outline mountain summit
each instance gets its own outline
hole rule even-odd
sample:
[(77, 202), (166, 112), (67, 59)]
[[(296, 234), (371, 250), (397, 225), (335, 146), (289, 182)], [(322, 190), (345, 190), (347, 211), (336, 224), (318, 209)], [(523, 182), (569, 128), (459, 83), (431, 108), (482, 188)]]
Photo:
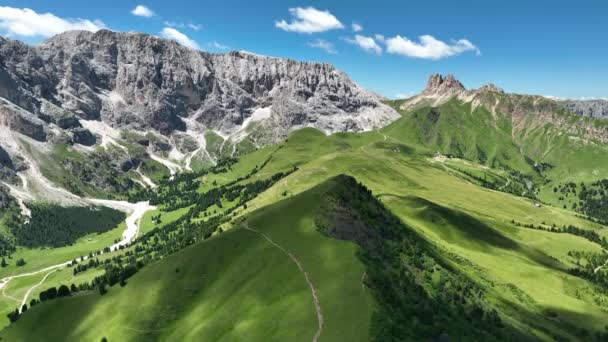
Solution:
[(442, 95), (466, 90), (462, 83), (455, 78), (451, 73), (445, 77), (439, 74), (432, 74), (428, 79), (426, 87), (422, 93), (424, 95)]

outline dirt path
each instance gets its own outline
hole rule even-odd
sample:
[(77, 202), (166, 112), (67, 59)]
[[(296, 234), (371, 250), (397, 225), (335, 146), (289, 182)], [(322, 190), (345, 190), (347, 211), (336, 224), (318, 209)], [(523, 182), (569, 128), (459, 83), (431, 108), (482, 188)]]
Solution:
[(383, 134), (385, 133), (380, 132), (380, 130), (376, 130), (376, 132), (382, 136), (384, 141), (386, 141), (388, 139), (387, 135)]
[(6, 286), (5, 286), (3, 287), (2, 288), (2, 293), (3, 297), (7, 298), (14, 301), (18, 303), (22, 301), (21, 300), (14, 297), (10, 295), (6, 294)]
[(596, 273), (602, 269), (604, 267), (608, 265), (608, 259), (604, 264), (599, 266), (594, 269), (594, 273)]
[(290, 257), (291, 259), (297, 266), (303, 275), (311, 290), (312, 295), (317, 317), (318, 323), (318, 329), (314, 336), (312, 340), (313, 342), (317, 342), (319, 338), (322, 331), (324, 321), (321, 307), (320, 303), (315, 286), (310, 279), (308, 273), (304, 269), (302, 265), (298, 259), (290, 252), (280, 245), (274, 241), (267, 235), (254, 229), (250, 228), (245, 221), (244, 229), (251, 231), (260, 235), (266, 239), (270, 243), (279, 249), (284, 253)]
[[(137, 235), (139, 230), (139, 226), (142, 218), (147, 211), (156, 209), (147, 202), (131, 203), (121, 201), (99, 200), (90, 199), (91, 202), (113, 208), (117, 210), (122, 210), (130, 212), (126, 219), (126, 228), (124, 232), (121, 241), (110, 246), (110, 250), (114, 250), (131, 242)], [(61, 268), (66, 266), (72, 262), (72, 260), (47, 267), (39, 270), (10, 276), (0, 279), (0, 288), (4, 295), (4, 290), (11, 279), (30, 276), (49, 271), (40, 282), (28, 289), (21, 302), (21, 306), (26, 303), (29, 296), (34, 289), (42, 284), (47, 278), (51, 274)], [(8, 298), (15, 299), (7, 295), (4, 296)], [(84, 256), (82, 261), (89, 257)]]
[(501, 191), (505, 188), (508, 187), (511, 181), (510, 177), (509, 179), (508, 177), (506, 184), (499, 188), (498, 190)]
[(25, 294), (21, 302), (21, 304), (19, 308), (20, 313), (23, 307), (27, 302), (27, 300), (32, 291), (36, 288), (43, 284), (46, 279), (52, 274), (58, 270), (56, 269), (53, 270), (45, 275), (41, 280), (41, 281), (30, 288), (28, 290)]

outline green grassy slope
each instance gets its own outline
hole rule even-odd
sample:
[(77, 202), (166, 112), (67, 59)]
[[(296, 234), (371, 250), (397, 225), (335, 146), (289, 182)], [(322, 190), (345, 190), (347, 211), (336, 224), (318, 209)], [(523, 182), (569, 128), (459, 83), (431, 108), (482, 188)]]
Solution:
[(475, 161), (494, 167), (502, 166), (524, 171), (532, 171), (512, 139), (512, 126), (510, 117), (499, 113), (494, 114), (484, 107), (473, 107), (471, 103), (464, 103), (455, 99), (453, 99), (437, 107), (424, 107), (408, 112), (403, 112), (403, 118), (382, 130), (387, 135), (420, 147), (432, 153), (438, 152), (445, 155), (450, 155)]
[[(238, 228), (186, 249), (158, 263), (149, 266), (129, 280), (127, 286), (113, 288), (104, 296), (95, 293), (39, 304), (14, 325), (0, 333), (0, 337), (10, 340), (98, 340), (105, 335), (110, 341), (145, 340), (310, 340), (319, 328), (311, 293), (303, 275), (290, 257), (257, 232), (263, 233), (297, 258), (315, 286), (324, 317), (321, 340), (368, 340), (372, 301), (360, 282), (365, 268), (355, 256), (356, 247), (352, 243), (328, 238), (317, 232), (314, 223), (314, 213), (320, 202), (319, 197), (332, 183), (328, 183), (298, 196), (252, 213), (245, 226), (258, 232)], [(47, 325), (50, 329), (35, 329), (41, 324)]]
[[(314, 221), (324, 193), (331, 189), (337, 175), (346, 174), (355, 177), (400, 220), (423, 240), (424, 249), (435, 261), (415, 266), (414, 284), (422, 285), (431, 301), (440, 300), (445, 279), (464, 279), (480, 290), (483, 306), (495, 310), (506, 328), (540, 340), (589, 339), (604, 331), (608, 313), (608, 290), (570, 271), (589, 261), (576, 255), (601, 255), (605, 253), (599, 243), (572, 234), (552, 232), (550, 228), (572, 225), (607, 237), (607, 228), (558, 205), (549, 190), (554, 182), (570, 178), (581, 180), (587, 173), (598, 179), (608, 167), (597, 160), (603, 146), (575, 143), (531, 122), (525, 134), (514, 133), (509, 117), (453, 100), (437, 108), (419, 108), (382, 130), (357, 134), (337, 134), (326, 136), (312, 128), (293, 132), (285, 142), (246, 154), (224, 172), (201, 175), (200, 194), (244, 176), (259, 167), (259, 171), (239, 183), (249, 183), (299, 168), (235, 212), (233, 221), (221, 227), (229, 230), (141, 269), (123, 289), (116, 284), (104, 297), (95, 293), (43, 303), (26, 313), (18, 322), (0, 333), (0, 337), (12, 340), (43, 338), (35, 327), (45, 326), (45, 336), (58, 340), (138, 340), (310, 340), (319, 327), (308, 282), (290, 257), (269, 238), (297, 258), (316, 288), (324, 317), (321, 340), (366, 340), (380, 335), (373, 327), (373, 311), (381, 304), (373, 283), (365, 282), (367, 264), (358, 259), (356, 243), (336, 240), (319, 233)], [(164, 212), (162, 208), (143, 217), (142, 232), (150, 232), (157, 226), (150, 217), (162, 214), (162, 228), (187, 214), (189, 207)], [(414, 319), (398, 323), (408, 331), (434, 338), (441, 336), (441, 329), (427, 331)], [(529, 181), (540, 188), (540, 192), (528, 189), (538, 200), (521, 197)], [(554, 167), (539, 173), (535, 170), (532, 160), (551, 163)], [(567, 156), (574, 154), (581, 157), (570, 162)], [(459, 156), (452, 159), (435, 154)], [(496, 185), (491, 190), (484, 182)]]

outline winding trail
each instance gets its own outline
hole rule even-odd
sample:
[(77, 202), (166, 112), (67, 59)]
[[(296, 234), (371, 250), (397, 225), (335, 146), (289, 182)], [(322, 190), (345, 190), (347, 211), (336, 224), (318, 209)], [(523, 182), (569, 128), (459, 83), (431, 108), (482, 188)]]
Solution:
[(56, 269), (55, 269), (45, 275), (41, 280), (41, 281), (30, 288), (28, 290), (25, 294), (21, 302), (21, 304), (19, 307), (19, 311), (21, 312), (23, 307), (27, 302), (27, 300), (32, 291), (36, 288), (43, 284), (46, 279), (52, 274), (58, 270)]
[[(78, 206), (99, 205), (128, 213), (125, 220), (126, 226), (120, 241), (109, 246), (111, 251), (126, 245), (137, 237), (141, 220), (147, 211), (157, 209), (147, 202), (132, 203), (124, 201), (84, 198), (74, 194), (67, 190), (56, 185), (45, 177), (27, 150), (21, 146), (10, 130), (4, 126), (0, 126), (0, 141), (4, 146), (8, 146), (14, 152), (18, 151), (29, 167), (17, 174), (21, 178), (22, 187), (6, 184), (17, 199), (21, 208), (21, 213), (27, 218), (31, 213), (25, 204), (25, 200), (32, 200), (36, 197), (31, 194), (34, 190), (42, 191), (44, 200), (50, 198), (62, 205), (74, 205)], [(25, 277), (48, 272), (39, 283), (29, 289), (22, 300), (22, 304), (26, 302), (32, 291), (43, 283), (49, 275), (72, 262), (71, 260), (37, 270), (9, 276), (0, 279), (0, 289), (5, 297), (10, 298), (4, 291), (9, 281), (15, 278)], [(108, 134), (101, 134), (104, 138), (101, 145), (113, 144), (123, 149), (128, 154), (128, 149), (118, 143)], [(87, 260), (86, 255), (80, 261)], [(181, 170), (177, 165), (170, 163), (174, 166)]]
[(303, 275), (307, 283), (310, 288), (316, 312), (318, 323), (318, 329), (313, 337), (312, 342), (317, 342), (319, 338), (322, 331), (324, 320), (320, 303), (315, 286), (310, 279), (308, 273), (304, 269), (302, 265), (298, 259), (293, 254), (277, 243), (273, 240), (266, 234), (256, 230), (249, 227), (247, 222), (245, 222), (243, 228), (258, 234), (265, 238), (271, 244), (279, 249), (284, 253), (290, 257), (291, 259), (297, 266)]
[(594, 269), (594, 273), (595, 273), (599, 272), (602, 268), (608, 266), (608, 259), (605, 263), (599, 266), (598, 266)]
[[(156, 207), (150, 205), (149, 202), (130, 203), (125, 201), (117, 201), (94, 199), (87, 199), (88, 202), (106, 206), (118, 210), (130, 212), (125, 221), (126, 228), (122, 236), (122, 240), (109, 247), (111, 251), (115, 250), (129, 243), (136, 238), (139, 231), (139, 226), (142, 218), (147, 211), (156, 209)], [(40, 282), (29, 289), (24, 296), (19, 310), (21, 310), (21, 306), (26, 303), (29, 296), (34, 289), (42, 284), (47, 278), (51, 274), (61, 268), (70, 264), (72, 260), (49, 266), (39, 270), (19, 274), (6, 277), (0, 279), (0, 288), (4, 293), (4, 289), (11, 279), (30, 276), (50, 271)], [(83, 256), (81, 261), (86, 260), (89, 256)]]

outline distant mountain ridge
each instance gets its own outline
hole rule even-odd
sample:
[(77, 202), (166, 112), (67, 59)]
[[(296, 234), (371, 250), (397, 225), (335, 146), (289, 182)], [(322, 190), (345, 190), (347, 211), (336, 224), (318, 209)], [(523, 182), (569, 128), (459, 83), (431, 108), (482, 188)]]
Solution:
[(491, 83), (476, 89), (468, 89), (452, 75), (444, 76), (436, 74), (430, 76), (425, 89), (418, 95), (393, 103), (403, 114), (403, 119), (388, 127), (386, 131), (425, 150), (435, 153), (462, 158), (494, 167), (533, 174), (545, 171), (555, 165), (589, 166), (594, 175), (602, 173), (598, 168), (593, 170), (593, 161), (604, 154), (608, 140), (608, 121), (579, 115), (565, 108), (561, 102), (538, 95), (527, 95), (507, 93)]
[(267, 126), (273, 130), (267, 140), (275, 142), (285, 137), (289, 130), (298, 126), (312, 126), (327, 132), (358, 131), (385, 125), (399, 116), (381, 102), (382, 98), (358, 86), (344, 73), (325, 63), (299, 62), (292, 60), (268, 57), (241, 52), (214, 54), (188, 49), (174, 42), (146, 34), (116, 32), (102, 30), (95, 33), (84, 31), (70, 31), (57, 35), (37, 46), (30, 46), (6, 39), (0, 39), (0, 96), (20, 108), (7, 109), (11, 104), (5, 104), (3, 119), (13, 127), (38, 140), (45, 140), (49, 122), (71, 131), (79, 132), (79, 119), (100, 120), (115, 128), (152, 129), (166, 135), (189, 128), (185, 120), (190, 120), (192, 128), (199, 124), (227, 135), (235, 133), (257, 108), (270, 108)]
[[(328, 64), (262, 56), (245, 52), (215, 54), (189, 49), (173, 41), (146, 34), (101, 30), (94, 33), (86, 31), (69, 31), (55, 36), (35, 46), (0, 37), (0, 128), (7, 128), (0, 141), (9, 162), (0, 162), (0, 180), (20, 184), (16, 174), (26, 169), (40, 168), (45, 176), (54, 175), (52, 181), (77, 192), (83, 191), (91, 193), (100, 188), (111, 193), (124, 191), (137, 185), (129, 178), (140, 178), (139, 183), (150, 183), (143, 173), (152, 174), (164, 165), (172, 172), (192, 169), (192, 163), (213, 164), (221, 159), (284, 140), (290, 131), (304, 127), (314, 127), (326, 133), (369, 130), (382, 127), (401, 117), (393, 108), (383, 103), (384, 98), (357, 85), (343, 72)], [(135, 173), (117, 183), (116, 178), (127, 172)], [(93, 166), (83, 161), (93, 159), (101, 166)], [(37, 180), (33, 171), (29, 171), (30, 183)], [(16, 164), (20, 160), (30, 161)]]
[[(92, 194), (102, 188), (102, 195), (124, 193), (137, 186), (151, 186), (150, 177), (161, 177), (198, 166), (215, 164), (219, 159), (253, 151), (258, 148), (285, 140), (290, 131), (305, 127), (313, 127), (326, 133), (367, 131), (384, 127), (421, 107), (439, 107), (451, 101), (459, 102), (458, 115), (451, 115), (440, 127), (436, 125), (437, 109), (430, 115), (414, 116), (406, 130), (418, 135), (425, 145), (440, 145), (443, 152), (455, 151), (472, 159), (486, 160), (512, 158), (523, 159), (521, 151), (537, 144), (526, 144), (532, 130), (541, 131), (551, 124), (549, 137), (567, 136), (584, 141), (608, 141), (608, 130), (591, 120), (571, 120), (570, 111), (559, 102), (540, 96), (509, 94), (491, 84), (470, 91), (453, 76), (431, 75), (425, 89), (419, 94), (395, 106), (381, 96), (359, 86), (344, 73), (327, 63), (304, 62), (235, 51), (223, 54), (214, 54), (188, 49), (175, 42), (140, 33), (101, 30), (95, 33), (84, 31), (69, 31), (55, 36), (36, 46), (30, 46), (18, 41), (0, 38), (0, 141), (4, 157), (0, 159), (0, 181), (10, 184), (12, 194), (29, 201), (27, 183), (35, 188), (41, 174), (51, 180), (37, 185), (47, 200), (58, 196), (50, 184), (55, 183), (75, 193)], [(479, 117), (469, 121), (462, 113), (486, 110), (490, 115), (482, 122)], [(500, 140), (476, 138), (480, 131), (492, 135), (498, 127)], [(543, 151), (534, 149), (525, 156), (542, 156)]]
[(595, 100), (568, 100), (560, 101), (561, 104), (567, 109), (582, 116), (598, 118), (604, 119), (608, 119), (608, 100), (601, 100), (597, 99)]

